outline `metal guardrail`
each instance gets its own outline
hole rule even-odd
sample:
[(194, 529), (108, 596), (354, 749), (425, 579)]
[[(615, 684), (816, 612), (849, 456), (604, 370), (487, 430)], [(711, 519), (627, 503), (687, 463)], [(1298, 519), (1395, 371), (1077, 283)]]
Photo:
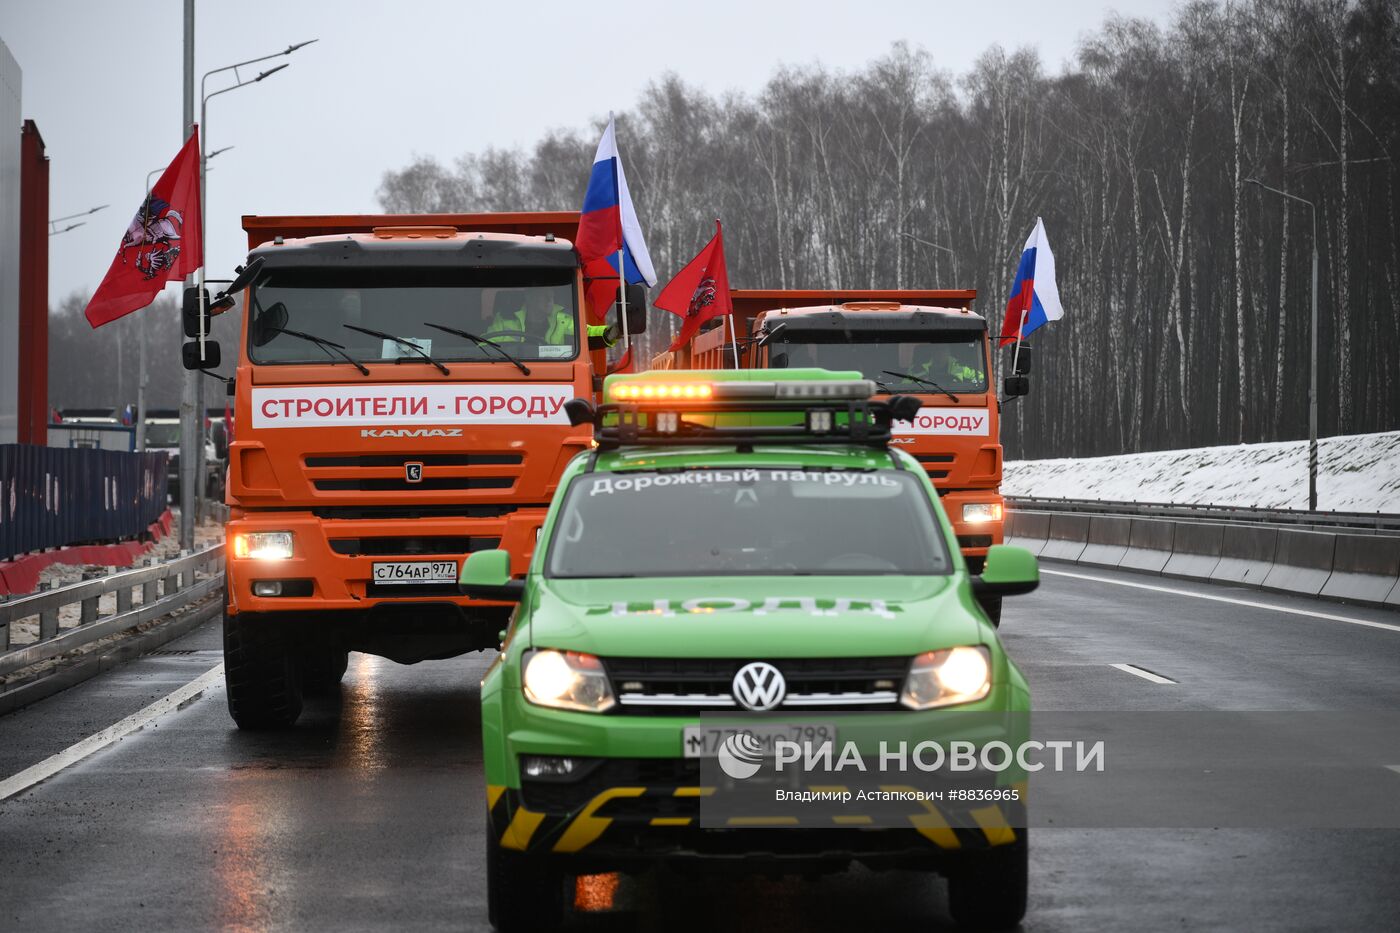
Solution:
[(1265, 509), (1235, 506), (1093, 500), (1032, 497), (1006, 497), (1010, 509), (1128, 516), (1215, 522), (1271, 524), (1319, 530), (1366, 530), (1376, 532), (1400, 534), (1400, 514)]
[[(0, 676), (103, 638), (123, 632), (199, 601), (223, 588), (223, 544), (218, 544), (176, 560), (146, 568), (131, 570), (0, 603)], [(9, 630), (14, 622), (38, 616), (40, 633), (36, 642), (12, 648)], [(81, 604), (79, 625), (60, 630), (59, 612), (65, 606)], [(104, 617), (98, 615), (101, 597), (116, 593), (115, 613)], [(199, 570), (217, 571), (216, 575), (196, 581)], [(134, 589), (142, 589), (141, 605), (135, 606)]]

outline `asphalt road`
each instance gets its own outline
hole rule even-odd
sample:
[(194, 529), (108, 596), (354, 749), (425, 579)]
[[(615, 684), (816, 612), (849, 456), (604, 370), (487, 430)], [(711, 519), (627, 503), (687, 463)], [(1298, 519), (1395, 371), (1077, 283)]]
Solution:
[[(0, 930), (239, 930), (485, 929), (482, 781), (476, 683), (488, 659), (481, 655), (408, 667), (354, 654), (339, 697), (310, 703), (297, 729), (283, 734), (239, 734), (227, 716), (220, 683), (149, 725), (0, 804)], [(1038, 709), (1364, 710), (1400, 708), (1400, 614), (1186, 582), (1050, 564), (1040, 592), (1008, 603), (1002, 632), (1030, 680)], [(1055, 830), (1033, 835), (1028, 931), (1400, 929), (1400, 830)], [(761, 929), (767, 931), (950, 928), (942, 882), (914, 874), (853, 871), (821, 879), (652, 876), (589, 879), (580, 886), (572, 927), (581, 930)], [(152, 655), (0, 720), (0, 780), (8, 778), (195, 680), (221, 661), (216, 622)], [(1184, 595), (1194, 593), (1378, 623), (1375, 627)], [(1131, 664), (1179, 683), (1161, 684), (1113, 666)]]

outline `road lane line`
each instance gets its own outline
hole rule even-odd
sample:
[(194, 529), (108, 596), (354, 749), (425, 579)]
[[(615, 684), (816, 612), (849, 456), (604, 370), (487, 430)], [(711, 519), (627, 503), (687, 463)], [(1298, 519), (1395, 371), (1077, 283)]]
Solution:
[(111, 726), (20, 772), (0, 783), (0, 801), (5, 800), (41, 782), (102, 749), (145, 727), (159, 718), (182, 707), (192, 701), (222, 678), (225, 664), (220, 663), (197, 678)]
[(1174, 588), (1107, 578), (1098, 576), (1047, 569), (1041, 566), (1041, 573), (1152, 591), (1274, 611), (1278, 612), (1352, 624), (1400, 633), (1400, 625), (1374, 621), (1270, 604), (1224, 596), (1193, 592)]
[(1390, 770), (1400, 775), (1400, 765), (1391, 765), (1389, 766), (1384, 766), (1389, 770)]
[(1178, 682), (1162, 676), (1148, 670), (1124, 663), (1117, 663), (1109, 666), (1134, 675), (1157, 684), (1178, 684)]

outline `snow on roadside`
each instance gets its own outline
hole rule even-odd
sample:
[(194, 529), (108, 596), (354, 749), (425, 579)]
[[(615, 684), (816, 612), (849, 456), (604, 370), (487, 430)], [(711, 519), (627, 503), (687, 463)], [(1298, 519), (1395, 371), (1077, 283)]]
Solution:
[[(1162, 451), (1094, 458), (1006, 462), (1002, 492), (1008, 496), (1299, 509), (1307, 509), (1307, 441), (1298, 441)], [(1383, 433), (1332, 437), (1319, 439), (1318, 496), (1320, 511), (1400, 513), (1400, 431)]]

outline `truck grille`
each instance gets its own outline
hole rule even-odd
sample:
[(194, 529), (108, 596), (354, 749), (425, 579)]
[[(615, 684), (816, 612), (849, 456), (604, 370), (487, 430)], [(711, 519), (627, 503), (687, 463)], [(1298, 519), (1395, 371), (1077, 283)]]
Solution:
[[(604, 663), (618, 697), (620, 714), (661, 715), (703, 710), (740, 709), (730, 690), (737, 671), (752, 659), (663, 659), (605, 658)], [(795, 711), (895, 709), (910, 661), (908, 657), (768, 659), (784, 676), (788, 693), (777, 709)]]
[(926, 472), (931, 479), (942, 479), (948, 476), (949, 470), (930, 466), (930, 464), (952, 464), (956, 457), (952, 454), (914, 454), (915, 458), (923, 465)]
[(336, 553), (348, 556), (421, 555), (454, 555), (497, 548), (500, 541), (499, 537), (437, 536), (425, 537), (386, 536), (382, 537), (360, 537), (332, 538), (329, 542), (331, 549)]
[[(306, 454), (303, 459), (306, 477), (317, 492), (421, 493), (425, 492), (511, 490), (524, 470), (524, 454), (516, 452), (470, 452), (396, 452), (356, 454), (320, 453)], [(409, 478), (410, 465), (422, 465), (413, 482)]]

